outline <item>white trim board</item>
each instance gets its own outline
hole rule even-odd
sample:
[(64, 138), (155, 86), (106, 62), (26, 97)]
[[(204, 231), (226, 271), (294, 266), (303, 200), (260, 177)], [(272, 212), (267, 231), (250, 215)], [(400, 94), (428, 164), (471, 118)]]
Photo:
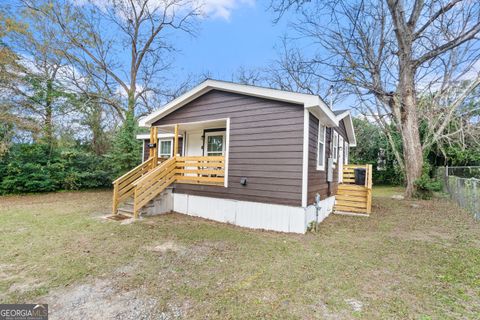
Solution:
[(303, 142), (303, 149), (302, 172), (302, 199), (301, 201), (302, 207), (306, 207), (308, 199), (308, 173), (309, 165), (308, 161), (309, 145), (309, 112), (306, 108), (304, 111)]
[(349, 143), (350, 146), (355, 147), (356, 145), (356, 138), (352, 117), (350, 111), (346, 111), (338, 115), (337, 116), (338, 122), (339, 122), (344, 119), (348, 139)]
[(337, 118), (320, 97), (315, 95), (285, 91), (261, 87), (246, 85), (224, 81), (212, 80), (208, 79), (186, 93), (168, 103), (161, 108), (147, 116), (139, 119), (139, 125), (143, 127), (150, 127), (156, 121), (162, 118), (181, 107), (212, 90), (217, 90), (234, 93), (292, 103), (301, 104), (307, 109), (313, 113), (326, 124), (332, 126), (338, 126), (338, 122)]
[[(158, 139), (174, 138), (174, 134), (168, 133), (160, 133), (157, 135)], [(149, 140), (150, 138), (150, 134), (138, 134), (137, 136), (136, 134), (136, 139), (141, 140)], [(182, 137), (182, 135), (179, 135), (179, 137)]]
[(229, 163), (229, 156), (230, 136), (230, 118), (227, 118), (226, 123), (226, 129), (225, 134), (226, 138), (225, 145), (225, 158), (224, 171), (224, 187), (226, 188), (228, 187), (228, 183)]

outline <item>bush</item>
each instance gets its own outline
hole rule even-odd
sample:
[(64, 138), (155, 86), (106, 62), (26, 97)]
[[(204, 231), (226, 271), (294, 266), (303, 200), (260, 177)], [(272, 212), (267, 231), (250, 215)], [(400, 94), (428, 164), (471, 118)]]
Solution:
[(433, 195), (433, 192), (437, 192), (442, 190), (442, 186), (440, 182), (430, 177), (432, 167), (427, 163), (425, 162), (423, 172), (421, 177), (415, 181), (415, 185), (417, 189), (414, 197), (422, 199), (431, 199)]
[(81, 148), (71, 149), (53, 149), (43, 144), (17, 144), (12, 146), (8, 152), (0, 160), (0, 194), (16, 193), (47, 192), (59, 190), (75, 190), (89, 188), (110, 187), (113, 176), (111, 166), (105, 157), (98, 156)]

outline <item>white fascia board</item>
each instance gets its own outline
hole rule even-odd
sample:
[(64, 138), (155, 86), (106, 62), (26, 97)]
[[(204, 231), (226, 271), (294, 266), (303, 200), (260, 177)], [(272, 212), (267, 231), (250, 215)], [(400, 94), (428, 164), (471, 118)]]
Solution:
[(340, 124), (338, 120), (333, 113), (319, 97), (317, 97), (318, 99), (318, 103), (317, 105), (305, 106), (305, 108), (313, 114), (320, 120), (322, 124), (326, 125), (328, 127), (336, 127)]
[(346, 111), (337, 116), (338, 121), (344, 120), (346, 125), (345, 125), (348, 137), (350, 147), (355, 147), (356, 145), (356, 138), (352, 117), (350, 111)]
[[(174, 134), (166, 133), (168, 134), (162, 133), (160, 133), (156, 136), (160, 139), (167, 138), (173, 138), (174, 136)], [(138, 134), (137, 136), (136, 134), (136, 139), (141, 140), (145, 140), (150, 139), (150, 134)], [(181, 135), (178, 136), (181, 137)]]
[(298, 104), (302, 104), (306, 108), (313, 113), (317, 113), (319, 118), (324, 119), (326, 124), (339, 125), (334, 114), (318, 96), (308, 94), (291, 92), (261, 87), (240, 84), (214, 80), (207, 80), (196, 87), (165, 105), (164, 107), (139, 120), (140, 127), (150, 127), (156, 121), (209, 91), (215, 89), (228, 92), (236, 93), (263, 98)]

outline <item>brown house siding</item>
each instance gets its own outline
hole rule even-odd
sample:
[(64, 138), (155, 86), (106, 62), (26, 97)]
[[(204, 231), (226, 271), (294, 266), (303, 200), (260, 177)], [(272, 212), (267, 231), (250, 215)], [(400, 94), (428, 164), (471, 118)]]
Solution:
[[(179, 184), (175, 185), (175, 192), (195, 195), (299, 206), (301, 205), (303, 131), (303, 122), (304, 112), (302, 106), (293, 104), (213, 90), (157, 121), (154, 125), (159, 125), (191, 122), (224, 118), (230, 118), (230, 144), (229, 149), (228, 188), (214, 186)], [(247, 185), (243, 187), (240, 183), (240, 177), (247, 177)]]
[(326, 128), (325, 155), (325, 171), (320, 171), (316, 169), (317, 153), (317, 144), (319, 125), (319, 120), (314, 115), (310, 114), (309, 117), (309, 143), (308, 166), (308, 179), (307, 200), (308, 204), (312, 204), (315, 200), (316, 193), (319, 193), (322, 200), (336, 193), (338, 185), (338, 166), (335, 167), (333, 174), (333, 181), (330, 188), (330, 195), (328, 191), (327, 172), (327, 162), (329, 157), (331, 157), (331, 150), (332, 130), (335, 130), (348, 142), (345, 125), (343, 121), (340, 121), (339, 127), (335, 128)]

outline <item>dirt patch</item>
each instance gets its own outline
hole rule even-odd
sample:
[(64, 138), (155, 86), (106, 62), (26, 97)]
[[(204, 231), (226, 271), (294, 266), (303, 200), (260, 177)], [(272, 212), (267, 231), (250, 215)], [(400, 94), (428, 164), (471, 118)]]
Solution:
[(83, 284), (57, 291), (44, 298), (45, 303), (49, 303), (49, 311), (51, 319), (145, 319), (154, 318), (158, 313), (156, 309), (156, 300), (145, 295), (141, 290), (123, 291), (119, 291), (111, 281), (107, 280), (96, 280), (91, 283)]
[(358, 312), (362, 311), (363, 307), (363, 303), (360, 301), (355, 299), (349, 298), (351, 299), (346, 299), (345, 302), (351, 307), (353, 311)]
[(35, 279), (30, 278), (26, 278), (28, 279), (23, 278), (20, 283), (16, 283), (12, 284), (8, 290), (10, 292), (23, 293), (34, 290), (34, 289), (39, 288), (45, 284)]
[(454, 235), (443, 232), (439, 230), (428, 230), (421, 229), (423, 230), (401, 231), (403, 232), (397, 230), (393, 232), (393, 236), (399, 238), (403, 240), (412, 241), (420, 241), (434, 243), (438, 243), (447, 240), (452, 240), (454, 237)]
[(119, 221), (129, 219), (132, 217), (120, 214), (115, 214), (117, 215), (111, 215), (104, 217), (107, 219), (113, 220), (115, 221)]
[(185, 253), (187, 249), (187, 248), (181, 245), (180, 245), (173, 241), (167, 241), (163, 243), (158, 245), (144, 247), (148, 250), (157, 253), (165, 253), (170, 252), (181, 253)]

